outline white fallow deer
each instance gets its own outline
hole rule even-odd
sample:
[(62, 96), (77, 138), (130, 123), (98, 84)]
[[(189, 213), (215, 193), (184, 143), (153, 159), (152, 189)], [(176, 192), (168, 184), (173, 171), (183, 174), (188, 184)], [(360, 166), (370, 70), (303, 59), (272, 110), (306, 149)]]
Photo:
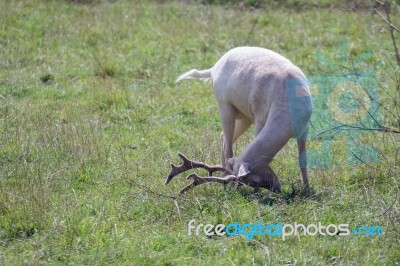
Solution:
[[(221, 57), (212, 68), (205, 70), (191, 70), (179, 76), (176, 82), (189, 78), (206, 79), (211, 79), (218, 105), (223, 131), (221, 135), (221, 142), (222, 166), (209, 166), (203, 163), (190, 161), (183, 154), (179, 154), (183, 161), (182, 165), (178, 166), (172, 165), (172, 169), (166, 181), (167, 184), (174, 176), (187, 170), (200, 167), (208, 170), (210, 175), (216, 171), (223, 171), (223, 177), (200, 177), (194, 174), (187, 177), (194, 179), (193, 183), (181, 190), (181, 194), (195, 186), (208, 182), (217, 182), (226, 183), (232, 181), (247, 184), (255, 188), (262, 187), (269, 189), (274, 192), (280, 192), (281, 184), (276, 175), (269, 165), (274, 157), (292, 137), (297, 139), (299, 158), (304, 188), (309, 189), (307, 171), (306, 144), (308, 125), (312, 111), (312, 105), (306, 77), (301, 70), (286, 58), (273, 51), (256, 47), (239, 47), (231, 50)], [(233, 143), (254, 123), (255, 138), (238, 157), (233, 157)]]

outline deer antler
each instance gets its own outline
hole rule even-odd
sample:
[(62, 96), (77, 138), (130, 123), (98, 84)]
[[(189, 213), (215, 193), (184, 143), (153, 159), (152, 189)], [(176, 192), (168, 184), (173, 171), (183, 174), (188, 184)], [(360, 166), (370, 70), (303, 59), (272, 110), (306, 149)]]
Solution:
[[(255, 174), (247, 174), (243, 176), (237, 176), (231, 171), (222, 166), (211, 166), (201, 162), (191, 161), (185, 156), (181, 153), (177, 153), (182, 160), (182, 164), (178, 166), (171, 164), (171, 170), (169, 174), (166, 179), (165, 184), (167, 184), (171, 181), (173, 177), (188, 170), (196, 168), (201, 168), (205, 169), (209, 172), (209, 176), (205, 177), (201, 177), (194, 173), (187, 176), (186, 179), (191, 179), (194, 181), (179, 191), (182, 195), (194, 187), (210, 182), (216, 182), (220, 183), (225, 184), (232, 182), (236, 185), (246, 184), (252, 187), (257, 191), (260, 187), (269, 189), (274, 192), (279, 192), (281, 186), (280, 182), (274, 183), (274, 180), (265, 179)], [(217, 177), (212, 175), (213, 173), (218, 171), (222, 172), (226, 176)]]
[(189, 190), (199, 185), (210, 182), (218, 182), (223, 184), (227, 184), (227, 183), (232, 181), (236, 181), (239, 179), (234, 175), (230, 175), (223, 177), (215, 177), (211, 176), (207, 177), (201, 177), (194, 173), (187, 176), (186, 180), (187, 179), (193, 179), (193, 182), (187, 186), (180, 190), (180, 194), (184, 194), (185, 193)]
[(166, 179), (165, 184), (168, 184), (172, 179), (174, 177), (179, 174), (192, 169), (197, 168), (201, 168), (206, 169), (211, 177), (214, 172), (220, 171), (223, 172), (227, 174), (231, 174), (233, 173), (229, 170), (221, 166), (211, 166), (201, 162), (192, 161), (187, 158), (186, 156), (179, 152), (178, 154), (179, 156), (182, 160), (182, 164), (178, 166), (175, 165), (171, 163), (171, 170), (169, 174)]

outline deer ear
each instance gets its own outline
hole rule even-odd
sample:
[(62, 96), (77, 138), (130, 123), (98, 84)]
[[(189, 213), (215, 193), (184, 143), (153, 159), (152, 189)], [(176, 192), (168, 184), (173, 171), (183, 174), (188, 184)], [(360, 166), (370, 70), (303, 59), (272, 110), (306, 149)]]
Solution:
[(250, 164), (246, 163), (244, 163), (240, 165), (238, 173), (238, 177), (243, 177), (247, 175), (251, 172), (251, 168)]

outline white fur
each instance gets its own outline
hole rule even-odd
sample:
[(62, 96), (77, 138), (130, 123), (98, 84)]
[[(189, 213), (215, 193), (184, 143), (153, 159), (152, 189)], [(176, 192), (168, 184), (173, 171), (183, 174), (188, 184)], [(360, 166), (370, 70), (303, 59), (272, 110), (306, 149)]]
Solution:
[[(222, 164), (233, 169), (236, 175), (255, 175), (257, 180), (261, 178), (273, 179), (277, 190), (280, 184), (275, 174), (268, 165), (291, 137), (298, 137), (299, 154), (305, 151), (305, 137), (307, 133), (307, 127), (312, 109), (308, 104), (298, 110), (297, 124), (304, 128), (302, 136), (293, 136), (291, 128), (291, 118), (289, 108), (286, 82), (291, 79), (297, 79), (304, 82), (296, 88), (296, 96), (310, 96), (305, 76), (300, 69), (284, 57), (270, 50), (256, 47), (239, 47), (231, 50), (221, 57), (212, 68), (200, 71), (193, 69), (181, 75), (175, 82), (190, 78), (205, 79), (211, 79), (218, 104), (223, 130), (221, 137), (222, 151)], [(232, 146), (235, 140), (252, 125), (255, 124), (255, 138), (235, 160), (228, 161), (233, 155)], [(308, 181), (306, 168), (302, 168), (303, 183), (308, 189)]]

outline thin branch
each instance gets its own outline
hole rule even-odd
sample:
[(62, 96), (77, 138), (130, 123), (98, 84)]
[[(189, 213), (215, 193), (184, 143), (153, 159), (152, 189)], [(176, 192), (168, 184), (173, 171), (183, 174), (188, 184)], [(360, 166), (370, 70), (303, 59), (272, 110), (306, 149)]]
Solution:
[(246, 41), (244, 43), (245, 47), (247, 45), (250, 38), (253, 33), (254, 30), (256, 25), (258, 22), (258, 17), (257, 17), (252, 26), (251, 30), (248, 35)]
[(373, 217), (376, 218), (384, 215), (390, 210), (391, 210), (397, 201), (399, 193), (399, 190), (397, 190), (393, 201), (382, 213), (376, 216)]
[(400, 33), (400, 30), (395, 26), (391, 23), (390, 14), (389, 16), (390, 11), (388, 10), (387, 1), (387, 0), (384, 2), (383, 3), (377, 0), (375, 2), (382, 6), (386, 14), (386, 19), (374, 6), (373, 8), (374, 12), (379, 15), (382, 20), (387, 24), (388, 24), (390, 29), (390, 33), (393, 45), (395, 51), (395, 55), (397, 63), (400, 67), (400, 55), (397, 46), (396, 41), (394, 35), (394, 30)]
[[(383, 21), (387, 24), (388, 24), (389, 27), (396, 31), (400, 33), (400, 30), (387, 19), (374, 7), (373, 9), (376, 14), (380, 16)], [(387, 14), (388, 16), (388, 13)]]
[(351, 130), (370, 131), (377, 131), (382, 132), (395, 133), (400, 134), (400, 131), (398, 130), (397, 130), (383, 126), (382, 126), (379, 128), (365, 128), (357, 126), (345, 125), (339, 125), (341, 126), (337, 126), (324, 131), (316, 135), (316, 137), (318, 137), (322, 135), (333, 131), (340, 130)]
[(148, 187), (144, 185), (140, 184), (133, 179), (131, 178), (127, 180), (129, 181), (129, 182), (134, 184), (136, 186), (150, 193), (160, 197), (168, 198), (176, 200), (179, 198), (174, 196), (164, 194), (157, 192), (156, 192), (152, 190)]
[(352, 11), (356, 9), (363, 1), (364, 0), (357, 0), (359, 1), (355, 1), (355, 3), (353, 3), (351, 7), (348, 8), (348, 11)]
[[(357, 81), (360, 86), (363, 90), (368, 96), (370, 100), (375, 100), (368, 92), (364, 87), (360, 80), (359, 75), (356, 75)], [(362, 106), (364, 109), (368, 114), (374, 121), (379, 128), (382, 128), (382, 126), (377, 120), (370, 112), (365, 106), (363, 103)], [(355, 67), (352, 54), (350, 53), (351, 58), (351, 62), (354, 73), (355, 71)]]
[(178, 203), (175, 199), (174, 202), (177, 209), (178, 215), (181, 222), (182, 220), (181, 215)]

